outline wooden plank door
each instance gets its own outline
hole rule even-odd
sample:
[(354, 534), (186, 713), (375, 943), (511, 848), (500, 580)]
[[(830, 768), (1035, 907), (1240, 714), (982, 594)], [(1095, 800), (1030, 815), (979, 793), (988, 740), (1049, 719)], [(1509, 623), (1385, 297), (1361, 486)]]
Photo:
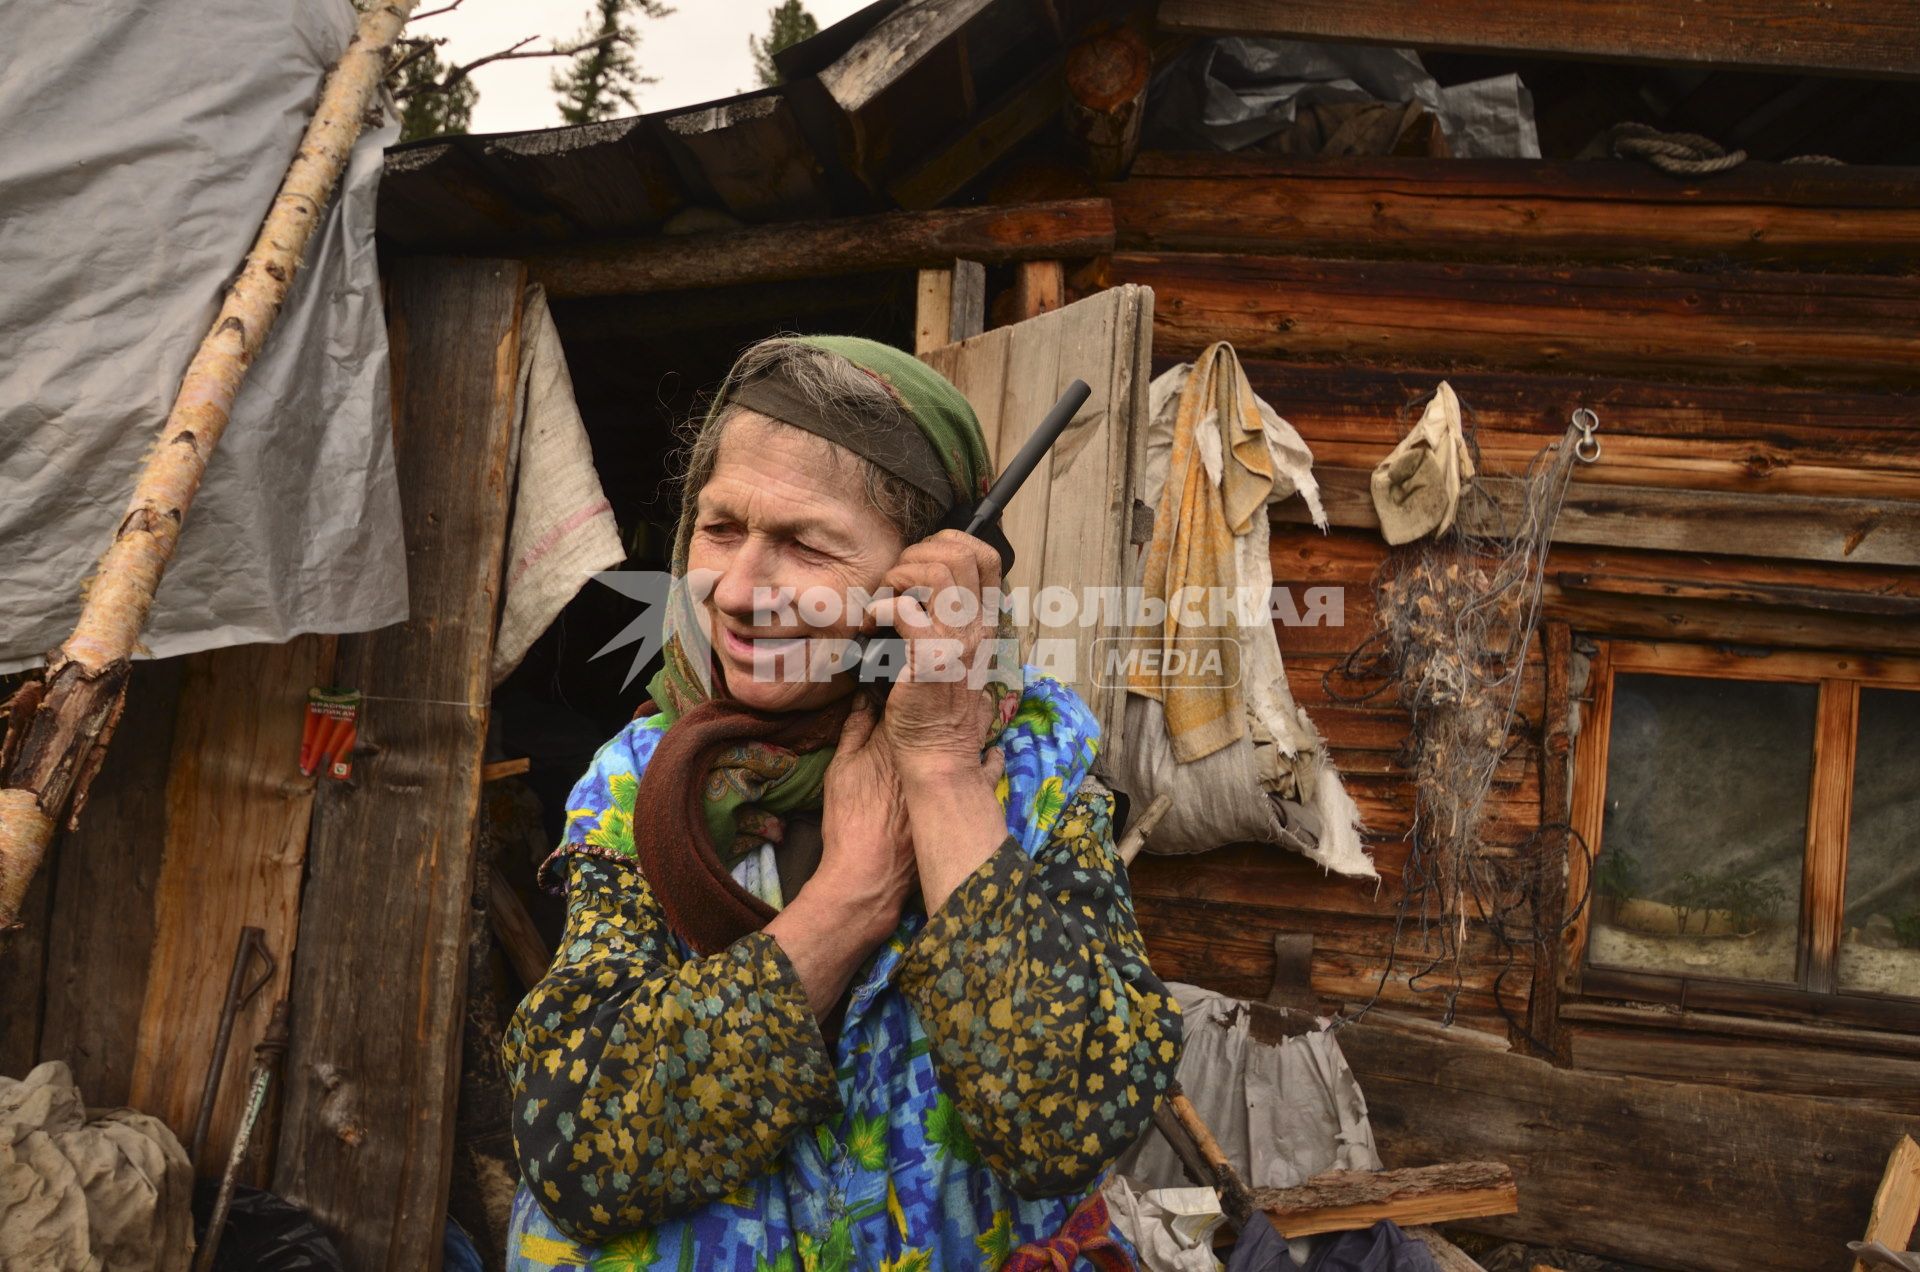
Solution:
[[(1101, 770), (1109, 769), (1122, 748), (1125, 691), (1118, 678), (1096, 674), (1103, 641), (1125, 630), (1104, 612), (1093, 622), (1083, 622), (1097, 589), (1123, 589), (1135, 579), (1139, 546), (1132, 543), (1133, 489), (1144, 455), (1151, 359), (1153, 292), (1142, 286), (1118, 286), (1059, 309), (924, 353), (923, 357), (964, 392), (978, 413), (996, 467), (1010, 459), (1073, 379), (1083, 379), (1093, 394), (1040, 469), (1012, 501), (1002, 520), (1017, 557), (1006, 586), (1026, 589), (1030, 602), (1021, 634), (1023, 656), (1074, 689), (1093, 708), (1103, 731)], [(1063, 598), (1049, 589), (1065, 589), (1073, 604), (1071, 623), (1060, 626), (1052, 602)]]

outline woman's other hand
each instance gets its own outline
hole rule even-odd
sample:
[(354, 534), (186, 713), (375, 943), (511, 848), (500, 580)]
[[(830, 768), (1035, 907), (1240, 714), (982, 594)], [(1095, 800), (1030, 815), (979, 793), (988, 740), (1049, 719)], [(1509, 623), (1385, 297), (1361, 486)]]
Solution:
[(908, 664), (887, 699), (883, 730), (908, 781), (927, 775), (970, 773), (977, 771), (995, 706), (971, 673), (997, 635), (1000, 564), (998, 553), (982, 540), (955, 530), (946, 530), (908, 547), (881, 581), (899, 595), (873, 603), (872, 612), (878, 621), (892, 625), (909, 644)]
[[(892, 933), (915, 883), (915, 859), (909, 830), (907, 812), (891, 744), (868, 697), (857, 696), (825, 778), (822, 823), (823, 854), (814, 879), (827, 897), (838, 901), (875, 946)], [(812, 881), (802, 891), (814, 890)]]

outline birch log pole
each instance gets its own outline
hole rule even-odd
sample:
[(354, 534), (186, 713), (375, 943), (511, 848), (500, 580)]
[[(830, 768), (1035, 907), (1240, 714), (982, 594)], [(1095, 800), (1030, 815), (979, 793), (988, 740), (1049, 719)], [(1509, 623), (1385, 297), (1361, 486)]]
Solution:
[(312, 234), (319, 225), (382, 82), (391, 47), (418, 0), (390, 0), (362, 13), (356, 33), (323, 87), (320, 100), (250, 252), (191, 362), (157, 440), (138, 477), (126, 512), (90, 583), (75, 631), (50, 657), (41, 676), (20, 688), (5, 706), (6, 732), (0, 740), (0, 933), (17, 925), (20, 905), (60, 820), (76, 821), (123, 705), (128, 668), (156, 590), (247, 370), (272, 328)]

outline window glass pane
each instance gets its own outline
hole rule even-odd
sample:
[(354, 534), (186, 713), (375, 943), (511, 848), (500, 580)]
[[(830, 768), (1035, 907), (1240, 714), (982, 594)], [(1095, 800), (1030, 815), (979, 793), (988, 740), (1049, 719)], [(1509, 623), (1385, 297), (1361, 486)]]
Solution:
[(1840, 988), (1920, 997), (1920, 692), (1862, 687), (1848, 849), (1846, 922), (1837, 969)]
[(1675, 975), (1794, 983), (1796, 976), (1798, 920), (1818, 688), (1811, 685), (1622, 673), (1616, 676), (1601, 851), (1595, 870), (1589, 961), (1599, 965)]

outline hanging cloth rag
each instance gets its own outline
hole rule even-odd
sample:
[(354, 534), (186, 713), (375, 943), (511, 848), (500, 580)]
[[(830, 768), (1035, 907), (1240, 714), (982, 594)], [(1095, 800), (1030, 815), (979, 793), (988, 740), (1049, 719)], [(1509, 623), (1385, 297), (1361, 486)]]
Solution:
[(612, 509), (595, 469), (589, 438), (576, 404), (564, 352), (542, 288), (535, 286), (526, 292), (518, 392), (519, 418), (509, 470), (515, 475), (501, 614), (492, 660), (492, 683), (499, 686), (594, 573), (618, 567), (626, 558)]
[(1449, 383), (1442, 381), (1418, 423), (1371, 473), (1371, 495), (1387, 543), (1398, 546), (1427, 535), (1443, 534), (1455, 520), (1462, 483), (1474, 477), (1474, 466), (1463, 435), (1460, 405)]
[[(1150, 420), (1135, 497), (1154, 509), (1155, 535), (1170, 535), (1184, 509), (1199, 520), (1217, 510), (1219, 533), (1226, 539), (1226, 586), (1258, 602), (1261, 619), (1227, 629), (1238, 644), (1238, 689), (1242, 710), (1232, 720), (1232, 741), (1195, 761), (1182, 760), (1170, 718), (1186, 688), (1154, 696), (1129, 684), (1125, 729), (1130, 744), (1117, 755), (1115, 784), (1142, 803), (1165, 791), (1175, 800), (1147, 848), (1154, 853), (1200, 853), (1234, 841), (1283, 844), (1343, 876), (1377, 878), (1360, 837), (1359, 816), (1313, 725), (1291, 696), (1274, 626), (1266, 617), (1274, 580), (1269, 552), (1269, 508), (1298, 494), (1315, 526), (1327, 524), (1308, 447), (1295, 429), (1252, 391), (1231, 347), (1216, 344), (1198, 363), (1175, 366), (1155, 379), (1149, 391)], [(1145, 593), (1166, 597), (1195, 582), (1193, 577), (1154, 588), (1147, 574), (1152, 554), (1144, 554), (1136, 582)], [(1145, 634), (1155, 651), (1165, 653), (1164, 629)], [(1211, 390), (1201, 383), (1211, 367)]]
[[(1175, 758), (1184, 764), (1202, 759), (1245, 737), (1247, 725), (1237, 659), (1228, 674), (1201, 676), (1183, 669), (1206, 665), (1206, 655), (1239, 643), (1238, 624), (1209, 599), (1237, 590), (1235, 536), (1246, 533), (1256, 512), (1263, 512), (1276, 485), (1276, 469), (1258, 404), (1231, 346), (1219, 341), (1202, 353), (1180, 391), (1167, 470), (1143, 569), (1142, 594), (1167, 606), (1159, 627), (1139, 630), (1140, 639), (1158, 644), (1158, 657), (1128, 674), (1128, 690), (1161, 703)], [(1192, 588), (1204, 599), (1197, 606), (1179, 603)]]

